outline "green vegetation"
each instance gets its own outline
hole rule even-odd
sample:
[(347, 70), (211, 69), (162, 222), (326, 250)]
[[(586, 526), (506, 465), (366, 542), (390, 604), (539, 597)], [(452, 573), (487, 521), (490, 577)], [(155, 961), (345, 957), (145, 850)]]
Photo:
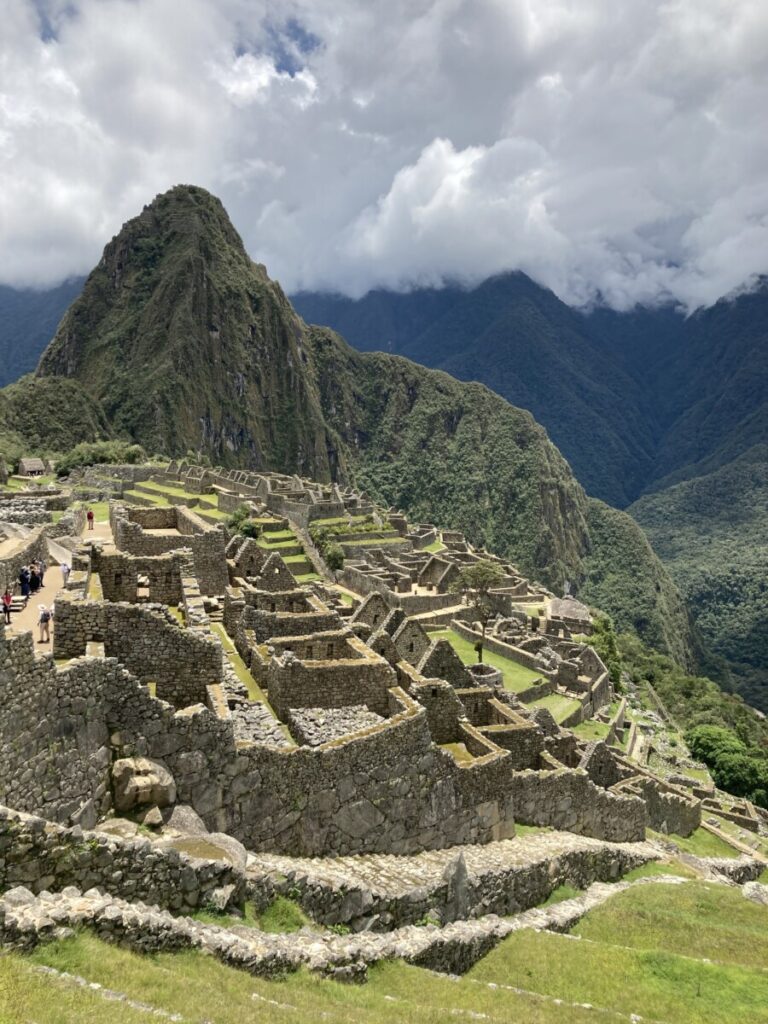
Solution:
[(196, 920), (221, 926), (244, 925), (269, 933), (291, 933), (311, 925), (311, 921), (296, 902), (283, 896), (277, 896), (262, 912), (256, 913), (251, 903), (246, 903), (244, 916), (228, 915), (205, 909), (201, 910), (192, 915)]
[(621, 880), (629, 882), (648, 877), (656, 877), (660, 875), (668, 875), (685, 878), (697, 878), (696, 874), (691, 868), (680, 861), (676, 860), (671, 862), (651, 861), (626, 873)]
[(768, 749), (750, 749), (731, 730), (716, 726), (701, 725), (687, 731), (685, 738), (692, 754), (707, 765), (717, 786), (737, 796), (745, 797), (762, 807), (768, 809)]
[(530, 706), (536, 708), (544, 708), (552, 714), (556, 722), (561, 723), (571, 716), (580, 706), (578, 701), (556, 693), (546, 696), (534, 702)]
[(486, 560), (481, 560), (460, 569), (456, 580), (452, 587), (453, 592), (464, 596), (473, 620), (481, 624), (481, 637), (474, 646), (478, 663), (483, 663), (483, 652), (488, 622), (497, 612), (491, 601), (490, 592), (501, 585), (505, 575), (504, 571), (499, 564)]
[(671, 840), (682, 852), (692, 854), (699, 857), (739, 857), (739, 851), (719, 837), (703, 827), (698, 827), (689, 837), (683, 837), (673, 833), (666, 836), (657, 835), (648, 829), (648, 835), (662, 839)]
[(335, 543), (331, 543), (325, 548), (324, 555), (325, 561), (328, 567), (332, 571), (337, 571), (342, 569), (344, 564), (344, 552), (340, 545)]
[(609, 727), (608, 723), (599, 721), (595, 719), (589, 719), (572, 728), (573, 732), (581, 739), (586, 741), (601, 740), (605, 739), (609, 731)]
[(628, 889), (593, 911), (573, 929), (573, 933), (596, 942), (630, 946), (635, 949), (658, 950), (728, 963), (763, 969), (768, 961), (768, 910), (743, 898), (739, 890), (717, 885), (696, 882), (677, 886), (654, 885)]
[(579, 592), (579, 598), (609, 614), (618, 632), (634, 632), (648, 645), (671, 656), (681, 665), (692, 667), (694, 643), (684, 602), (639, 526), (626, 515), (598, 501), (589, 499), (588, 524), (593, 547), (586, 577)]
[(41, 964), (81, 977), (154, 1008), (177, 1014), (189, 1022), (208, 1021), (212, 1024), (271, 1024), (278, 1019), (289, 1024), (306, 1024), (324, 1018), (343, 1024), (441, 1024), (451, 1016), (482, 1014), (492, 1021), (523, 1021), (527, 1024), (594, 1024), (594, 1011), (554, 1003), (531, 995), (479, 985), (467, 980), (458, 981), (397, 962), (385, 962), (370, 970), (368, 985), (344, 985), (301, 971), (273, 982), (221, 965), (214, 958), (195, 952), (143, 956), (98, 940), (87, 932), (42, 946), (27, 958), (14, 954), (0, 957), (0, 1021), (34, 1021), (38, 1024), (99, 1024), (108, 1019), (111, 1024), (149, 1024), (159, 1019), (151, 1010), (140, 1011), (117, 1001), (106, 1001), (94, 991), (33, 972)]
[(543, 903), (539, 905), (542, 908), (556, 904), (579, 896), (583, 893), (569, 884), (562, 884), (552, 891), (549, 897)]
[[(515, 932), (469, 972), (470, 980), (509, 985), (628, 1016), (633, 1014), (670, 1024), (756, 1024), (763, 1021), (768, 992), (768, 977), (756, 962), (756, 954), (747, 950), (757, 920), (767, 921), (765, 908), (754, 907), (745, 914), (738, 913), (747, 900), (722, 886), (717, 888), (731, 900), (705, 902), (707, 887), (688, 882), (679, 886), (644, 886), (619, 895), (589, 915), (575, 928), (585, 939), (574, 943), (568, 936), (527, 931)], [(712, 963), (702, 958), (701, 950), (717, 951), (720, 947), (715, 916), (725, 907), (729, 910), (729, 920), (739, 940), (740, 962)], [(684, 919), (686, 904), (681, 904), (680, 894), (699, 903), (690, 908), (686, 928), (672, 929), (678, 940), (667, 947), (663, 937), (676, 912)], [(625, 933), (623, 925), (628, 902), (642, 916), (636, 924), (631, 918)], [(645, 901), (655, 897), (661, 901), (644, 914)], [(711, 921), (714, 934), (706, 928)]]
[(739, 692), (756, 707), (768, 712), (768, 588), (764, 585), (768, 571), (768, 444), (758, 444), (727, 465), (640, 499), (630, 509), (648, 534), (653, 545), (688, 602), (697, 627), (714, 652), (727, 660)]
[(649, 682), (677, 724), (683, 729), (691, 729), (701, 725), (714, 725), (731, 730), (739, 740), (751, 749), (768, 750), (768, 723), (747, 706), (740, 696), (723, 692), (716, 684), (706, 677), (689, 675), (670, 658), (649, 649), (631, 635), (621, 635), (619, 639), (619, 647), (625, 670), (630, 674), (634, 683), (642, 688), (644, 682)]
[(138, 464), (146, 461), (146, 453), (140, 445), (117, 441), (99, 441), (97, 442), (81, 442), (57, 460), (56, 467), (57, 476), (61, 477), (69, 475), (74, 469), (99, 464), (115, 463)]
[[(513, 692), (520, 692), (541, 681), (540, 674), (491, 651), (485, 651), (485, 663), (502, 671), (505, 688)], [(429, 636), (433, 639), (447, 639), (466, 666), (477, 663), (476, 651), (472, 643), (461, 636), (451, 629), (431, 631)]]

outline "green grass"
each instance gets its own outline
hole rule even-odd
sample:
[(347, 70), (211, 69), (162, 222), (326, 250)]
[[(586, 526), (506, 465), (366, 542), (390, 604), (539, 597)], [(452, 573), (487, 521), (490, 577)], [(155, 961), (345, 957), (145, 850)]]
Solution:
[(649, 836), (672, 841), (681, 851), (701, 857), (738, 857), (740, 852), (723, 840), (702, 827), (698, 827), (689, 837), (684, 837), (673, 834), (663, 836), (648, 829)]
[(556, 888), (544, 902), (538, 906), (545, 907), (559, 903), (582, 895), (582, 891), (575, 888), (568, 884), (562, 884)]
[(47, 1024), (154, 1024), (161, 1018), (147, 1011), (132, 1010), (123, 1003), (103, 1000), (95, 993), (32, 972), (33, 965), (49, 965), (170, 1013), (179, 1013), (187, 1022), (217, 1024), (275, 1024), (311, 1024), (323, 1018), (337, 1024), (442, 1024), (448, 1020), (483, 1015), (489, 1024), (519, 1021), (528, 1024), (595, 1024), (595, 1013), (584, 1008), (558, 1005), (530, 995), (479, 985), (467, 980), (456, 981), (396, 961), (383, 963), (370, 970), (367, 985), (346, 985), (322, 979), (303, 970), (271, 982), (219, 964), (214, 958), (192, 951), (143, 956), (101, 941), (85, 931), (71, 938), (43, 945), (27, 958), (14, 953), (0, 958), (0, 1022)]
[(109, 505), (107, 501), (97, 502), (89, 502), (87, 501), (83, 503), (86, 509), (90, 508), (94, 512), (95, 522), (108, 522), (109, 518)]
[(218, 510), (218, 509), (200, 506), (196, 506), (192, 511), (203, 519), (211, 520), (218, 523), (225, 521), (229, 518), (229, 514)]
[(309, 583), (323, 578), (318, 574), (314, 572), (302, 574), (295, 574), (294, 577), (298, 583), (304, 584), (305, 583)]
[(574, 727), (572, 731), (582, 740), (591, 741), (605, 739), (609, 730), (609, 724), (592, 719), (585, 721)]
[(157, 506), (165, 507), (169, 505), (167, 498), (163, 495), (159, 493), (155, 495), (149, 493), (136, 490), (125, 490), (123, 496), (128, 502), (133, 501), (139, 504), (149, 501), (152, 505)]
[(234, 925), (252, 927), (268, 933), (290, 933), (295, 932), (306, 926), (312, 926), (312, 922), (296, 902), (283, 896), (277, 896), (263, 912), (256, 914), (251, 903), (246, 903), (243, 917), (221, 914), (204, 909), (197, 911), (192, 915), (196, 920), (226, 927)]
[(210, 628), (220, 639), (226, 656), (239, 680), (246, 686), (250, 699), (264, 704), (271, 710), (266, 696), (256, 682), (242, 659), (238, 653), (233, 642), (220, 622), (210, 622)]
[(768, 908), (745, 899), (738, 888), (692, 881), (679, 886), (650, 885), (626, 890), (591, 912), (573, 929), (573, 933), (592, 940), (646, 950), (658, 950), (749, 967), (765, 967), (768, 963)]
[(570, 698), (557, 694), (551, 694), (532, 703), (529, 707), (540, 708), (545, 708), (551, 712), (556, 722), (560, 723), (566, 719), (577, 710), (579, 706), (579, 702)]
[(641, 878), (669, 875), (686, 878), (696, 878), (696, 874), (691, 868), (679, 861), (675, 860), (670, 862), (651, 861), (626, 873), (621, 880), (626, 881), (634, 881)]
[[(529, 669), (491, 651), (486, 648), (483, 653), (484, 662), (502, 671), (505, 689), (514, 692), (521, 692), (542, 679), (541, 675)], [(477, 658), (473, 643), (465, 639), (451, 629), (447, 629), (430, 632), (431, 639), (448, 639), (465, 665), (471, 665), (477, 663)]]
[[(708, 963), (685, 956), (705, 944), (679, 928), (675, 951), (661, 948), (624, 948), (632, 938), (632, 925), (622, 928), (624, 917), (618, 914), (610, 927), (591, 924), (599, 909), (586, 917), (581, 925), (581, 934), (607, 937), (588, 942), (574, 942), (569, 936), (523, 931), (511, 935), (468, 973), (471, 980), (510, 985), (573, 1002), (584, 1003), (627, 1015), (634, 1014), (667, 1024), (765, 1024), (768, 1001), (768, 973), (753, 969), (751, 955), (745, 965)], [(652, 933), (662, 931), (675, 909), (678, 890), (659, 886), (656, 894), (668, 911), (663, 918), (651, 911), (646, 917), (649, 941), (656, 943)], [(642, 904), (653, 886), (631, 891)], [(707, 911), (693, 918), (696, 928), (703, 928), (702, 918)], [(624, 894), (619, 895), (602, 909), (613, 907)], [(738, 892), (734, 899), (745, 902)]]
[(140, 492), (146, 488), (164, 495), (170, 495), (190, 499), (197, 496), (191, 494), (182, 488), (167, 484), (163, 484), (153, 481), (143, 481), (138, 485)]
[(430, 553), (437, 553), (441, 551), (445, 550), (445, 546), (441, 540), (437, 539), (429, 545), (420, 550)]

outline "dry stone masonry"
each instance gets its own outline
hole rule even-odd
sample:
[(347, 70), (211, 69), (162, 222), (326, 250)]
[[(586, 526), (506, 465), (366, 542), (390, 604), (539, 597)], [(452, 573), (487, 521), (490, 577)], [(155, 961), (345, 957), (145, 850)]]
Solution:
[[(138, 949), (207, 948), (226, 961), (266, 975), (302, 964), (353, 974), (383, 956), (396, 955), (443, 969), (463, 968), (515, 926), (497, 916), (527, 912), (564, 882), (581, 888), (611, 880), (660, 854), (645, 842), (646, 828), (687, 835), (701, 822), (701, 797), (688, 787), (659, 778), (617, 746), (625, 730), (626, 705), (616, 703), (608, 671), (589, 642), (591, 613), (571, 598), (558, 599), (505, 562), (468, 544), (462, 536), (381, 508), (352, 490), (278, 474), (227, 471), (180, 462), (163, 467), (90, 467), (80, 485), (110, 484), (109, 526), (92, 538), (84, 528), (84, 508), (61, 494), (5, 502), (7, 529), (24, 531), (6, 557), (4, 570), (69, 547), (72, 571), (56, 599), (52, 655), (39, 652), (30, 633), (0, 629), (0, 939), (22, 948), (66, 925), (85, 923)], [(358, 939), (245, 938), (177, 916), (194, 907), (239, 910), (247, 897), (261, 907), (278, 893), (295, 897), (316, 921), (367, 933)], [(464, 663), (483, 630), (455, 588), (461, 569), (480, 560), (494, 560), (500, 571), (484, 642), (494, 664)], [(610, 723), (606, 742), (582, 742), (570, 727), (597, 716)], [(332, 572), (323, 561), (330, 543), (343, 549), (344, 567)], [(516, 823), (552, 830), (516, 839)], [(244, 533), (224, 524), (235, 513)], [(426, 918), (440, 928), (412, 928)], [(52, 503), (63, 513), (54, 525)]]

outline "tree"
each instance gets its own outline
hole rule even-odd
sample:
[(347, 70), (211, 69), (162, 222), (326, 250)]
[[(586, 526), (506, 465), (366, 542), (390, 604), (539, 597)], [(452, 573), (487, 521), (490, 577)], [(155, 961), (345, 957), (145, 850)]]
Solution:
[(464, 595), (468, 606), (473, 612), (476, 620), (481, 623), (481, 639), (475, 646), (480, 664), (483, 660), (483, 650), (488, 622), (496, 613), (490, 598), (490, 591), (495, 587), (500, 586), (505, 576), (504, 570), (496, 563), (486, 560), (482, 560), (466, 566), (461, 569), (455, 582), (451, 589), (455, 592)]
[(327, 565), (330, 570), (335, 571), (342, 569), (344, 562), (344, 552), (341, 546), (336, 543), (329, 543), (324, 550), (324, 558)]

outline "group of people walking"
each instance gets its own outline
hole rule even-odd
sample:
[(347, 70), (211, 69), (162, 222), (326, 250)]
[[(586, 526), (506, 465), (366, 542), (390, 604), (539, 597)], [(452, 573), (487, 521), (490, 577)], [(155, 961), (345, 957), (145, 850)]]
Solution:
[(21, 595), (25, 600), (39, 591), (44, 584), (44, 577), (47, 566), (45, 560), (32, 561), (29, 566), (22, 566), (18, 577)]

